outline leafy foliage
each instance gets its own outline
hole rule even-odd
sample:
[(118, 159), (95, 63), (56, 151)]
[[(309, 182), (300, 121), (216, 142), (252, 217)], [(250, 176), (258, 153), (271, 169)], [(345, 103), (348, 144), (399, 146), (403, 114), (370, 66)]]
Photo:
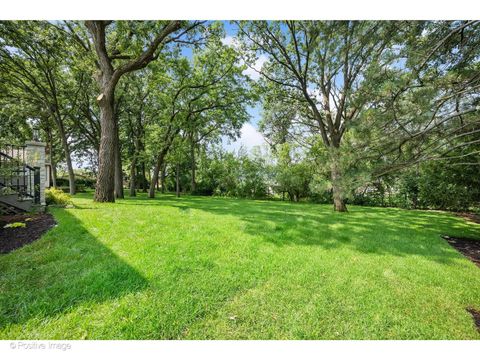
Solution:
[(14, 229), (15, 228), (24, 228), (26, 227), (26, 223), (22, 222), (12, 222), (14, 223), (10, 223), (3, 226), (4, 229), (10, 228)]
[(55, 205), (66, 206), (71, 204), (72, 200), (70, 195), (65, 193), (61, 190), (56, 188), (50, 188), (45, 190), (45, 194), (46, 200), (47, 205)]

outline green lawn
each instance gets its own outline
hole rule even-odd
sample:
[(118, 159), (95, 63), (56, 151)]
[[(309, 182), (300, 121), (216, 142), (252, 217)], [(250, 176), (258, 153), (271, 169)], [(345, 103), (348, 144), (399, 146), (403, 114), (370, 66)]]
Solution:
[(480, 269), (463, 257), (440, 238), (440, 234), (480, 237), (480, 226), (445, 213), (359, 207), (349, 206), (350, 213), (333, 213), (330, 205), (323, 205), (192, 197), (175, 198), (169, 194), (152, 200), (143, 197), (119, 201), (115, 204), (94, 204), (89, 193), (75, 197), (76, 209), (51, 209), (59, 224), (39, 241), (6, 255), (0, 255), (0, 338), (137, 339), (480, 339), (471, 317), (465, 309), (470, 306), (480, 308)]

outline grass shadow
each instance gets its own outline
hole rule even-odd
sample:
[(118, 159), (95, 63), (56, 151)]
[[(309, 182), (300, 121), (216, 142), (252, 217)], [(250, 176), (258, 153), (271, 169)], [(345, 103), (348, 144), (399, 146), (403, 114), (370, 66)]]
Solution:
[(177, 208), (183, 212), (187, 209), (195, 209), (212, 213), (220, 216), (229, 215), (239, 218), (244, 224), (244, 231), (252, 235), (259, 236), (264, 240), (279, 246), (297, 245), (308, 246), (320, 246), (326, 249), (336, 249), (348, 246), (363, 253), (380, 254), (392, 254), (398, 256), (418, 255), (442, 263), (458, 260), (459, 256), (440, 236), (447, 233), (451, 235), (474, 236), (476, 231), (480, 232), (480, 227), (475, 225), (467, 225), (464, 220), (445, 212), (429, 211), (417, 211), (389, 208), (370, 208), (351, 206), (348, 213), (334, 213), (329, 205), (281, 202), (272, 201), (233, 199), (205, 199), (199, 196), (192, 196), (177, 198), (170, 195), (164, 195), (154, 199), (128, 199), (123, 203), (127, 205), (165, 205)]
[(121, 259), (86, 230), (78, 219), (65, 209), (52, 209), (58, 225), (45, 234), (40, 240), (6, 255), (0, 255), (0, 329), (12, 324), (23, 323), (34, 317), (46, 318), (67, 312), (82, 303), (91, 302), (99, 303), (128, 293), (135, 292), (147, 286), (147, 281), (134, 269)]

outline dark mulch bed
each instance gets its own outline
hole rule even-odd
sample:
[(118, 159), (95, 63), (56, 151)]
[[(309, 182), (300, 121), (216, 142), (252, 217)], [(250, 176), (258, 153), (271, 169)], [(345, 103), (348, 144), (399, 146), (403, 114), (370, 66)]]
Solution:
[(476, 265), (480, 267), (480, 240), (465, 238), (459, 238), (447, 236), (442, 236), (447, 242), (466, 257), (476, 264)]
[(465, 219), (466, 220), (480, 224), (480, 215), (475, 214), (471, 213), (458, 213), (457, 215)]
[[(14, 250), (32, 242), (40, 238), (43, 233), (54, 226), (56, 222), (51, 214), (32, 214), (28, 215), (18, 215), (0, 216), (0, 253), (8, 253)], [(22, 222), (26, 224), (26, 227), (10, 228), (3, 228), (7, 223)], [(31, 219), (28, 221), (25, 219)]]
[[(480, 267), (480, 240), (465, 238), (459, 238), (447, 236), (442, 236), (449, 244), (466, 257)], [(480, 332), (480, 311), (470, 307), (466, 309), (471, 315), (473, 319), (478, 331)]]
[(471, 314), (473, 318), (478, 331), (480, 331), (480, 312), (472, 308), (467, 308), (467, 311)]

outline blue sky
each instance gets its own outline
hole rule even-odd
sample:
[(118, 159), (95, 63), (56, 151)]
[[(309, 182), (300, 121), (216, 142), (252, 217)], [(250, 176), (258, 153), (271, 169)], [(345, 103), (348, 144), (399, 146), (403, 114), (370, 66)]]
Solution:
[[(223, 146), (228, 150), (232, 150), (237, 151), (242, 145), (249, 150), (253, 147), (256, 146), (265, 144), (264, 138), (258, 131), (258, 123), (260, 119), (261, 105), (257, 103), (257, 106), (247, 108), (248, 111), (251, 116), (250, 122), (243, 125), (241, 132), (241, 137), (231, 144), (227, 139), (223, 139)], [(228, 21), (223, 21), (227, 39), (235, 37), (237, 33), (237, 30), (236, 26)], [(252, 69), (248, 69), (245, 73), (254, 79), (258, 79), (258, 74)]]
[[(232, 151), (237, 151), (242, 145), (249, 150), (255, 146), (265, 144), (264, 138), (258, 131), (258, 123), (260, 119), (261, 105), (258, 104), (254, 107), (248, 107), (247, 110), (251, 117), (249, 123), (244, 124), (241, 130), (241, 134), (240, 138), (233, 142), (227, 138), (222, 138), (222, 144), (225, 149)], [(228, 21), (222, 21), (223, 23), (226, 35), (224, 43), (230, 44), (232, 39), (236, 36), (237, 32), (236, 26)], [(254, 70), (249, 68), (244, 73), (255, 80), (259, 78), (259, 74)], [(187, 57), (191, 57), (192, 53), (191, 49), (187, 47), (182, 49), (182, 54)], [(259, 68), (265, 59), (263, 57), (254, 67)]]

